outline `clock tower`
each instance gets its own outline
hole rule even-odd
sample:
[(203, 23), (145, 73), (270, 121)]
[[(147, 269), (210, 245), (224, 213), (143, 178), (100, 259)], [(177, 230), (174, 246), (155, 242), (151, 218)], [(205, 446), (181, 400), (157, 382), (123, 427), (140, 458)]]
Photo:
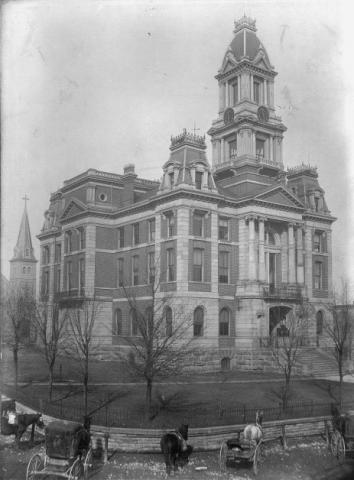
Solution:
[(284, 176), (283, 169), (282, 147), (283, 133), (286, 129), (281, 120), (275, 113), (274, 102), (274, 79), (277, 74), (271, 64), (266, 50), (256, 35), (255, 20), (245, 16), (235, 23), (234, 37), (225, 54), (221, 67), (216, 76), (219, 84), (219, 110), (217, 119), (212, 122), (212, 126), (208, 132), (211, 137), (212, 147), (212, 160), (215, 179), (224, 179), (246, 170), (255, 172), (259, 174), (274, 177)]

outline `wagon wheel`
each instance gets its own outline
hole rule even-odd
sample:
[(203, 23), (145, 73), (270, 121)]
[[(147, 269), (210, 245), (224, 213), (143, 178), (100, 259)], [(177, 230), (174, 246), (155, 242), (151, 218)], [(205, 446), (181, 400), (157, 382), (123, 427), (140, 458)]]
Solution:
[(84, 468), (84, 479), (86, 480), (88, 479), (89, 469), (90, 468), (92, 467), (93, 461), (92, 449), (90, 447), (85, 457), (83, 468)]
[(68, 479), (69, 480), (83, 480), (84, 478), (84, 468), (81, 459), (78, 457), (73, 464), (69, 472)]
[(339, 438), (341, 436), (337, 430), (335, 430), (332, 434), (330, 440), (330, 448), (333, 455), (337, 457), (337, 453)]
[(44, 465), (43, 458), (38, 454), (34, 454), (29, 461), (27, 468), (26, 475), (26, 480), (34, 480), (37, 473), (44, 469)]
[(221, 445), (219, 455), (219, 466), (221, 471), (225, 471), (226, 470), (226, 466), (227, 456), (228, 447), (226, 442), (223, 442)]
[(338, 437), (337, 450), (337, 458), (339, 461), (343, 461), (345, 459), (345, 455), (346, 451), (345, 441), (342, 435), (339, 435)]

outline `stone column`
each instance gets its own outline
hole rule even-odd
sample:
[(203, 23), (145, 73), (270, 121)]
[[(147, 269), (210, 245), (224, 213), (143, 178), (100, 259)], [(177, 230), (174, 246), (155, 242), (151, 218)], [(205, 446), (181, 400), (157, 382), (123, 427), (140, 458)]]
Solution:
[(265, 239), (264, 238), (264, 226), (265, 218), (261, 217), (260, 216), (258, 226), (259, 224), (259, 263), (258, 267), (259, 273), (259, 280), (263, 282), (265, 281), (265, 262), (264, 243)]
[(223, 139), (221, 139), (221, 154), (220, 163), (224, 163), (225, 159), (225, 140)]
[(192, 183), (195, 184), (195, 177), (196, 171), (195, 167), (192, 167), (191, 170), (191, 175)]
[(227, 84), (226, 82), (222, 85), (224, 85), (224, 108), (226, 109), (228, 105), (228, 91)]
[(327, 242), (328, 262), (328, 292), (331, 297), (332, 294), (332, 287), (333, 289), (332, 280), (332, 233), (329, 229), (326, 233), (327, 237)]
[(303, 284), (304, 282), (304, 269), (303, 248), (303, 236), (302, 225), (298, 225), (297, 227), (296, 234), (296, 239), (297, 261), (297, 283), (299, 283)]
[(267, 95), (268, 81), (266, 80), (264, 80), (264, 104), (267, 105), (268, 105), (268, 93)]
[(189, 233), (190, 211), (188, 207), (182, 207), (177, 209), (177, 234), (176, 257), (176, 266), (177, 270), (176, 275), (177, 287), (177, 291), (180, 292), (181, 290), (188, 291), (188, 267), (189, 245)]
[(288, 225), (288, 257), (289, 275), (288, 279), (289, 283), (295, 283), (296, 279), (295, 260), (295, 252), (294, 231), (294, 226), (291, 222)]
[(93, 223), (86, 226), (86, 251), (85, 280), (85, 294), (88, 296), (94, 296), (95, 290), (95, 265), (96, 257), (95, 259), (96, 249), (96, 227)]
[(206, 170), (204, 170), (202, 177), (202, 189), (208, 189), (208, 171)]
[(250, 100), (254, 101), (254, 97), (253, 80), (253, 76), (254, 75), (250, 74)]
[(269, 158), (272, 163), (274, 160), (274, 137), (272, 136), (270, 136), (269, 141), (269, 151), (270, 153)]
[(246, 225), (246, 219), (242, 217), (239, 221), (239, 279), (242, 280), (246, 279), (248, 276), (248, 229)]
[(250, 280), (255, 280), (256, 278), (256, 272), (255, 249), (255, 221), (254, 217), (250, 216), (249, 218), (248, 216), (248, 247), (249, 259), (248, 257), (249, 263), (249, 267), (248, 271)]
[(214, 294), (218, 294), (218, 284), (219, 286), (218, 277), (218, 216), (216, 212), (212, 211), (210, 214), (211, 218), (210, 217), (211, 223), (211, 290)]
[(224, 107), (224, 99), (223, 84), (221, 83), (219, 83), (219, 113), (221, 113), (223, 111)]
[(305, 225), (305, 284), (307, 291), (308, 297), (312, 297), (312, 281), (313, 283), (312, 274), (312, 232), (311, 227)]

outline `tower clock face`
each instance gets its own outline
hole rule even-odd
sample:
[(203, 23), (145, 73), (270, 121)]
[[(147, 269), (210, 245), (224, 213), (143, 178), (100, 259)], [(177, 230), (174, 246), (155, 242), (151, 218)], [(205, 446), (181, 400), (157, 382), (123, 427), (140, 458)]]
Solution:
[(224, 123), (227, 124), (233, 123), (234, 119), (234, 112), (232, 108), (228, 108), (224, 113)]
[(263, 106), (260, 106), (257, 111), (257, 114), (259, 121), (263, 122), (267, 122), (269, 119), (269, 112), (267, 108)]

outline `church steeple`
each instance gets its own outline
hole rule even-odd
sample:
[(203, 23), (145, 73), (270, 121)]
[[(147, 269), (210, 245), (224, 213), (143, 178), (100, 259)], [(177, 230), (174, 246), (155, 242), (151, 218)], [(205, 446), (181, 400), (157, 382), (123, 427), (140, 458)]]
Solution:
[(34, 251), (31, 237), (30, 228), (27, 210), (27, 202), (28, 198), (24, 196), (25, 204), (24, 211), (23, 213), (16, 245), (14, 249), (14, 253), (13, 257), (10, 261), (10, 283), (17, 283), (30, 288), (34, 294), (35, 290), (36, 280), (36, 265), (37, 261), (34, 255)]
[(283, 133), (286, 129), (279, 117), (275, 115), (274, 100), (274, 79), (277, 74), (271, 64), (266, 50), (256, 34), (255, 20), (245, 16), (235, 23), (234, 37), (224, 56), (222, 64), (216, 76), (219, 84), (219, 109), (218, 118), (214, 120), (209, 131), (213, 147), (213, 168), (215, 173), (224, 176), (228, 174), (232, 175), (237, 167), (248, 165), (259, 167), (271, 175), (277, 176), (283, 169), (282, 147)]

